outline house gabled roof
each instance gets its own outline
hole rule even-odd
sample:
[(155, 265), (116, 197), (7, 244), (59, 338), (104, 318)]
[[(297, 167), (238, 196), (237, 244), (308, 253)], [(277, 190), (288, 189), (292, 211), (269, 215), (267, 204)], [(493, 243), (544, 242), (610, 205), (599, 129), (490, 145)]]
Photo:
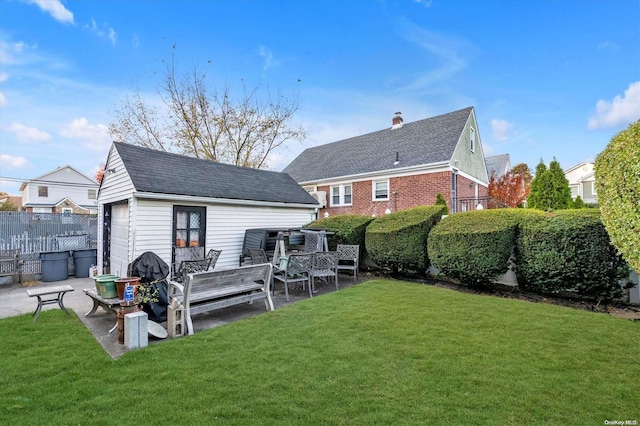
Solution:
[(359, 136), (323, 145), (306, 149), (283, 170), (298, 182), (310, 182), (324, 179), (385, 171), (409, 167), (440, 163), (450, 161), (473, 107), (469, 107), (457, 111), (418, 121), (404, 124), (398, 128), (390, 128)]
[(307, 204), (311, 207), (317, 207), (317, 201), (310, 195), (288, 175), (284, 173), (236, 166), (141, 147), (119, 142), (113, 143), (130, 177), (136, 191), (149, 193), (168, 194), (211, 198), (299, 204)]
[(491, 177), (491, 175), (494, 171), (496, 174), (496, 178), (499, 178), (511, 169), (510, 158), (509, 154), (502, 154), (500, 155), (486, 157), (485, 160), (489, 177)]
[(97, 188), (99, 185), (96, 181), (85, 175), (73, 167), (69, 165), (65, 165), (57, 168), (56, 169), (34, 178), (28, 180), (23, 182), (18, 190), (23, 191), (28, 184), (32, 182), (40, 182), (52, 184), (59, 182), (65, 183), (69, 183), (69, 181), (59, 181), (54, 178), (46, 179), (48, 177), (61, 171), (61, 170), (68, 169), (76, 174), (83, 182), (78, 182), (78, 184), (89, 187), (93, 185)]

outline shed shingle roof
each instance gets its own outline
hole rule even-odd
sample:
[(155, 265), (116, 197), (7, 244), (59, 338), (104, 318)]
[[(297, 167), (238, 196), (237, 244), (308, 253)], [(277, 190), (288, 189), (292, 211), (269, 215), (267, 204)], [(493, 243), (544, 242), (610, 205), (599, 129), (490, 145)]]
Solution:
[[(389, 128), (371, 133), (323, 145), (306, 149), (283, 170), (298, 182), (310, 182), (324, 179), (390, 170), (450, 161), (473, 107), (470, 107), (419, 121), (404, 124), (401, 128), (393, 129)], [(395, 166), (396, 152), (399, 163)]]
[(288, 175), (284, 173), (236, 166), (141, 147), (114, 141), (114, 146), (123, 162), (136, 190), (142, 192), (214, 198), (300, 204), (309, 204), (311, 208), (317, 205), (316, 201)]

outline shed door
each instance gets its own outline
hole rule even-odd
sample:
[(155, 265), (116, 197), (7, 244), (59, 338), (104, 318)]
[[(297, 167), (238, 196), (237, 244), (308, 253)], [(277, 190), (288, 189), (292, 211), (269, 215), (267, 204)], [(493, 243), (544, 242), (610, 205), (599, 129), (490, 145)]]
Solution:
[(111, 258), (111, 273), (121, 276), (127, 276), (128, 258), (129, 215), (129, 211), (128, 204), (112, 205), (111, 234), (110, 250)]

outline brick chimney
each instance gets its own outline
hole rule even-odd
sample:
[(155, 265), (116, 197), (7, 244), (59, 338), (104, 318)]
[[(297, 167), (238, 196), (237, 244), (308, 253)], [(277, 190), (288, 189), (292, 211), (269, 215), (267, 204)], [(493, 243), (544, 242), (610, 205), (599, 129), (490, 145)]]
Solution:
[(401, 112), (396, 112), (395, 115), (392, 120), (392, 129), (396, 129), (401, 128), (403, 124), (403, 120), (401, 116)]

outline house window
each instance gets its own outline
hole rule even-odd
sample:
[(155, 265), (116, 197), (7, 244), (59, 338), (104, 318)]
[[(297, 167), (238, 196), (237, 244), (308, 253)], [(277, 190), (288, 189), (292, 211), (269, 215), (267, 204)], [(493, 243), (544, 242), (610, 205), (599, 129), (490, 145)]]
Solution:
[(38, 186), (38, 196), (41, 197), (48, 197), (48, 187), (46, 186)]
[(352, 205), (352, 187), (350, 183), (345, 185), (339, 185), (331, 187), (331, 200), (332, 206), (348, 205)]
[(206, 207), (200, 207), (174, 206), (174, 243), (175, 247), (205, 247), (205, 229)]
[(89, 189), (88, 192), (88, 199), (92, 199), (90, 200), (96, 199), (96, 192), (98, 192), (94, 189)]
[(470, 127), (470, 150), (473, 152), (475, 152), (476, 142), (476, 133), (474, 128), (472, 127)]
[(389, 183), (388, 179), (383, 181), (373, 181), (373, 200), (389, 200)]

